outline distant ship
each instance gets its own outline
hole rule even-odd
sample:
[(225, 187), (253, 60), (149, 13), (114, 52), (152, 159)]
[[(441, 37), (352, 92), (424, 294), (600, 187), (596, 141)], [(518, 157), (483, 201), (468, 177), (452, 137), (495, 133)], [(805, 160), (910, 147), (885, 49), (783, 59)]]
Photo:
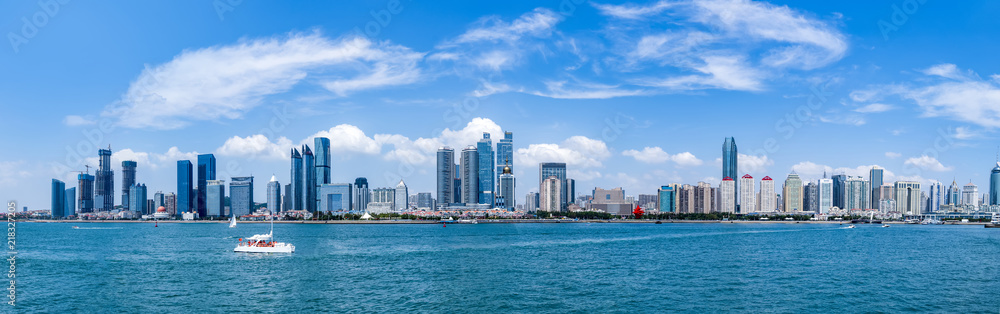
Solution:
[(990, 223), (985, 225), (986, 228), (1000, 228), (1000, 213), (992, 213), (992, 218)]
[(478, 224), (478, 220), (476, 219), (460, 219), (455, 222), (455, 223), (462, 224)]
[(295, 249), (294, 245), (282, 242), (273, 242), (273, 218), (272, 216), (270, 232), (267, 234), (261, 234), (255, 235), (247, 239), (247, 242), (244, 243), (242, 238), (233, 252), (256, 253), (293, 253)]

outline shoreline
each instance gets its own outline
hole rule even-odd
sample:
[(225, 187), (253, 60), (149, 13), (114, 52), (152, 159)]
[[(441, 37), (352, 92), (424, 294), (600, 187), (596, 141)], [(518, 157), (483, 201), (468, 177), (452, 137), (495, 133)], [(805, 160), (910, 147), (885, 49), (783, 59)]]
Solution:
[[(479, 219), (478, 224), (506, 224), (529, 223), (608, 223), (631, 224), (656, 224), (657, 220), (573, 220), (551, 219)], [(144, 220), (18, 220), (19, 223), (168, 223), (191, 224), (228, 224), (229, 220), (205, 221), (164, 220), (158, 221)], [(442, 224), (440, 220), (331, 220), (327, 221), (274, 221), (275, 224), (337, 224), (348, 225), (357, 224), (361, 225), (382, 224)], [(706, 224), (715, 223), (746, 224), (852, 224), (848, 221), (748, 221), (735, 220), (731, 221), (707, 220), (660, 220), (660, 224), (673, 224), (677, 223), (686, 224)], [(986, 225), (986, 222), (971, 222), (965, 223), (957, 222), (955, 223), (948, 223), (944, 225)], [(238, 224), (263, 224), (270, 223), (269, 221), (238, 221)], [(884, 223), (892, 225), (901, 225), (905, 222), (890, 221)], [(449, 224), (466, 224), (468, 223), (449, 222)]]

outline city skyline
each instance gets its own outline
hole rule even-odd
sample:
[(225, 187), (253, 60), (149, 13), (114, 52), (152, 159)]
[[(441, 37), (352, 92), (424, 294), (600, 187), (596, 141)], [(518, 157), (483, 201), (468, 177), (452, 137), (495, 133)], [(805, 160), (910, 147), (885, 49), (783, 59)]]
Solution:
[[(412, 192), (435, 192), (434, 165), (436, 149), (446, 145), (459, 151), (478, 142), (486, 131), (496, 141), (510, 131), (519, 136), (511, 155), (519, 202), (527, 192), (539, 192), (533, 180), (540, 162), (564, 162), (579, 191), (622, 187), (631, 194), (654, 194), (663, 184), (707, 182), (718, 187), (722, 167), (717, 145), (724, 137), (735, 137), (740, 146), (739, 174), (783, 180), (793, 169), (807, 183), (840, 173), (867, 178), (873, 164), (885, 169), (884, 182), (914, 180), (926, 188), (931, 181), (974, 183), (986, 192), (997, 153), (996, 124), (1000, 119), (995, 73), (1000, 73), (987, 54), (996, 43), (976, 40), (996, 28), (996, 20), (971, 18), (962, 32), (938, 28), (950, 19), (990, 12), (994, 3), (977, 2), (961, 7), (922, 7), (918, 16), (886, 33), (879, 23), (894, 19), (891, 1), (881, 11), (854, 4), (735, 2), (727, 8), (742, 18), (743, 32), (718, 18), (722, 12), (695, 0), (668, 9), (649, 2), (617, 4), (581, 3), (571, 12), (526, 2), (483, 6), (452, 2), (455, 15), (446, 19), (410, 2), (375, 34), (351, 35), (387, 8), (361, 4), (338, 4), (337, 10), (294, 11), (280, 16), (269, 16), (270, 4), (245, 3), (219, 16), (210, 5), (179, 3), (183, 9), (157, 10), (161, 4), (131, 4), (99, 10), (131, 10), (128, 16), (113, 16), (105, 22), (115, 26), (133, 19), (183, 19), (204, 32), (139, 29), (154, 36), (134, 38), (126, 26), (99, 30), (122, 40), (102, 40), (81, 50), (73, 39), (94, 31), (86, 6), (66, 6), (29, 42), (1, 52), (3, 115), (17, 118), (1, 126), (4, 147), (30, 147), (31, 157), (8, 150), (0, 153), (0, 192), (32, 209), (48, 208), (50, 178), (74, 186), (80, 171), (98, 170), (97, 150), (111, 145), (114, 187), (107, 192), (115, 206), (123, 200), (121, 162), (137, 161), (135, 182), (145, 184), (149, 192), (176, 192), (176, 161), (213, 153), (218, 160), (218, 179), (230, 182), (232, 176), (274, 177), (287, 185), (290, 148), (314, 144), (313, 137), (330, 137), (330, 182), (350, 182), (366, 176), (373, 187), (394, 187), (402, 178)], [(333, 51), (340, 47), (360, 47), (371, 59), (322, 60), (224, 76), (261, 60), (237, 57), (251, 53), (299, 60), (301, 51)], [(754, 16), (782, 18), (810, 34), (809, 38), (795, 38), (789, 28), (769, 29)], [(37, 6), (5, 4), (10, 21), (39, 11)], [(664, 48), (681, 35), (696, 39), (679, 51)], [(206, 81), (243, 82), (250, 88), (225, 89)], [(984, 98), (952, 98), (963, 91), (984, 94)], [(781, 53), (794, 54), (799, 62), (780, 64)], [(132, 46), (149, 47), (149, 51), (118, 54)], [(665, 26), (665, 16), (675, 16), (683, 23)], [(254, 199), (266, 200), (266, 189), (255, 189)], [(163, 104), (151, 100), (154, 94), (169, 98)], [(205, 81), (191, 75), (204, 67)], [(200, 58), (234, 62), (199, 63)], [(782, 36), (765, 37), (764, 29)]]

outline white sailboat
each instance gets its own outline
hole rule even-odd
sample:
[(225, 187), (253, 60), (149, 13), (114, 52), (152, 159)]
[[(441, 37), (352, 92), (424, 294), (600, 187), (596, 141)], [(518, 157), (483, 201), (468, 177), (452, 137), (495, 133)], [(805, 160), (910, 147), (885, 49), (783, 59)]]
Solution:
[(258, 234), (249, 238), (244, 243), (242, 238), (233, 252), (256, 253), (293, 253), (295, 249), (293, 244), (273, 241), (273, 217), (272, 215), (270, 230), (268, 234)]
[(232, 215), (229, 226), (231, 228), (235, 228), (237, 225), (237, 223), (234, 215), (233, 217)]

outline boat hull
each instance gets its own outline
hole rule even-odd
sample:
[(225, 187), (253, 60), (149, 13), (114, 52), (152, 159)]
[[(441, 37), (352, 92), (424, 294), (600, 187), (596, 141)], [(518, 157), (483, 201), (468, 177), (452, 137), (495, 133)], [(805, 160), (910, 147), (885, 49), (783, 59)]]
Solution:
[(249, 253), (294, 253), (295, 247), (292, 245), (287, 245), (283, 246), (266, 247), (246, 246), (239, 246), (234, 249), (234, 252)]
[(1000, 228), (1000, 224), (987, 224), (986, 223), (985, 228)]

